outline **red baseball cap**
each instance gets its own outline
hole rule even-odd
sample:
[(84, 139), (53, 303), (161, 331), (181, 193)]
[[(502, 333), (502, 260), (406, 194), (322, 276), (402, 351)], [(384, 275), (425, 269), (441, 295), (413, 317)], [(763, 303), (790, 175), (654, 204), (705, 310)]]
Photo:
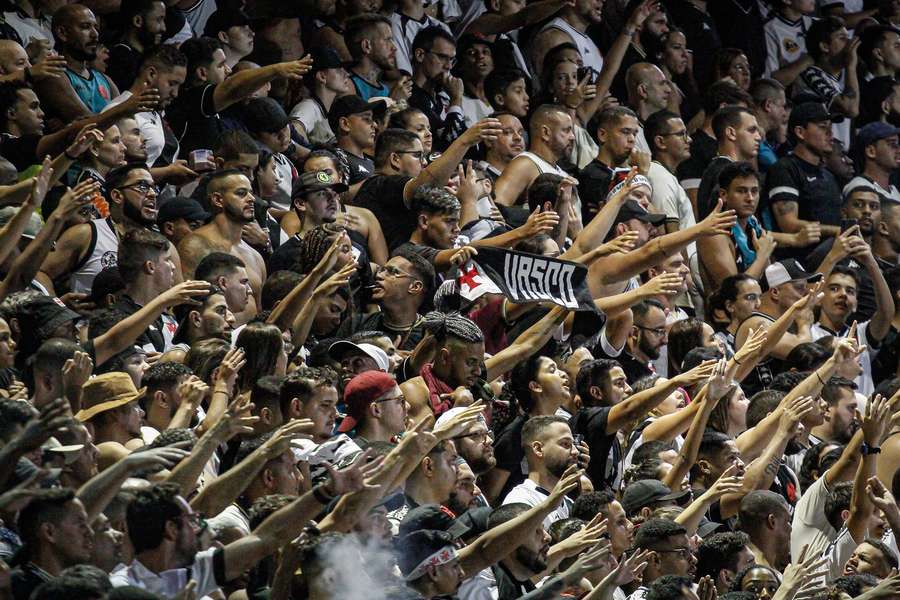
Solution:
[(393, 376), (383, 371), (373, 371), (364, 372), (355, 376), (344, 388), (344, 399), (347, 413), (337, 431), (341, 433), (345, 433), (354, 429), (366, 414), (369, 404), (392, 389), (397, 383)]

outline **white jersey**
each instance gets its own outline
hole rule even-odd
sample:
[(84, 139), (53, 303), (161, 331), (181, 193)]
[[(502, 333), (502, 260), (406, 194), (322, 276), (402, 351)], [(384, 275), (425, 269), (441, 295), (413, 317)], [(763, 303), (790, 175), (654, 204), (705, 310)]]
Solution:
[(422, 29), (433, 26), (441, 27), (451, 34), (450, 30), (446, 24), (432, 17), (425, 15), (422, 21), (418, 21), (395, 11), (390, 18), (394, 42), (397, 50), (396, 54), (397, 68), (408, 73), (412, 73), (412, 47), (415, 37)]
[(79, 293), (90, 293), (93, 281), (97, 274), (102, 270), (117, 265), (118, 236), (112, 222), (108, 219), (96, 219), (90, 222), (91, 230), (91, 241), (86, 256), (79, 264), (71, 276), (71, 283), (72, 291)]
[(771, 77), (775, 71), (799, 60), (806, 52), (805, 37), (808, 30), (813, 21), (811, 17), (803, 16), (796, 22), (789, 21), (780, 15), (776, 14), (764, 25), (766, 43), (767, 57), (765, 71), (766, 77)]
[(597, 73), (601, 72), (604, 64), (602, 54), (594, 42), (584, 33), (577, 30), (561, 17), (557, 17), (545, 25), (541, 30), (541, 32), (551, 29), (558, 29), (569, 35), (569, 36), (578, 49), (583, 62), (583, 66), (593, 68)]

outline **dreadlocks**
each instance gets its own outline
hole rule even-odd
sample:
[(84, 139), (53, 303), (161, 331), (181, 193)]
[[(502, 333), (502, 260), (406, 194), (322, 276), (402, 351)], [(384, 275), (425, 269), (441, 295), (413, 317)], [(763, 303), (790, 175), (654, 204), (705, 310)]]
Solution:
[(443, 343), (449, 338), (453, 338), (470, 343), (475, 343), (483, 341), (483, 334), (480, 328), (471, 320), (456, 312), (447, 314), (436, 311), (432, 311), (425, 315), (424, 328), (433, 335), (439, 343)]
[(305, 234), (301, 240), (296, 267), (301, 274), (309, 274), (315, 266), (325, 254), (333, 241), (335, 236), (339, 235), (345, 231), (344, 227), (331, 223), (326, 223), (316, 227)]

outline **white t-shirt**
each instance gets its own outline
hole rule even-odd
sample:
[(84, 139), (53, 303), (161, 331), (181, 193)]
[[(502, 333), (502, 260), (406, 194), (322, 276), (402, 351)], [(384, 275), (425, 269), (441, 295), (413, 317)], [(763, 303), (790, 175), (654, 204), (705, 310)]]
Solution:
[(806, 33), (813, 21), (811, 17), (803, 16), (796, 22), (791, 22), (776, 13), (764, 26), (767, 54), (765, 70), (766, 77), (771, 77), (773, 73), (779, 69), (797, 61), (806, 53), (805, 37)]
[[(694, 226), (696, 222), (692, 206), (689, 198), (675, 175), (670, 172), (660, 163), (652, 161), (647, 175), (652, 185), (652, 192), (651, 201), (655, 210), (666, 215), (666, 220), (670, 222), (677, 222), (680, 230)], [(700, 281), (699, 261), (695, 242), (691, 242), (687, 247), (687, 253), (690, 267), (694, 281)]]
[[(548, 491), (538, 487), (536, 483), (527, 478), (524, 482), (514, 487), (503, 500), (503, 505), (515, 503), (523, 503), (532, 507), (536, 506), (546, 500), (549, 495)], [(545, 529), (550, 527), (555, 521), (569, 518), (571, 508), (573, 501), (567, 497), (564, 497), (563, 502), (553, 511), (546, 516), (543, 522)]]
[(119, 564), (110, 575), (110, 581), (113, 587), (135, 586), (169, 599), (173, 598), (185, 588), (190, 580), (194, 580), (197, 584), (196, 593), (197, 597), (206, 596), (219, 588), (214, 575), (214, 555), (221, 550), (217, 548), (212, 548), (196, 554), (193, 564), (189, 567), (171, 569), (158, 574), (151, 571), (136, 559), (129, 565)]
[(234, 528), (240, 530), (243, 535), (250, 535), (250, 525), (249, 518), (243, 509), (234, 503), (227, 507), (220, 513), (207, 521), (213, 532), (217, 533), (229, 528)]
[[(873, 393), (875, 388), (872, 376), (872, 368), (870, 351), (871, 346), (868, 341), (867, 336), (868, 327), (871, 321), (867, 321), (857, 325), (857, 332), (859, 344), (867, 347), (867, 350), (860, 355), (859, 362), (863, 372), (853, 381), (857, 386), (857, 390), (858, 394), (868, 397)], [(815, 323), (810, 327), (812, 342), (834, 334), (820, 325), (819, 323)], [(851, 268), (863, 268), (851, 262)]]
[(53, 50), (55, 42), (50, 25), (51, 22), (49, 18), (39, 19), (24, 17), (15, 11), (3, 12), (3, 18), (16, 32), (22, 40), (23, 47), (28, 45), (30, 41), (36, 38), (49, 42), (49, 48)]
[(313, 98), (307, 98), (298, 103), (290, 112), (290, 118), (301, 123), (306, 131), (309, 141), (314, 144), (319, 145), (326, 145), (334, 143), (335, 135), (330, 127), (326, 114), (321, 103)]
[[(152, 167), (162, 153), (165, 143), (165, 135), (162, 121), (163, 114), (155, 111), (137, 113), (133, 116), (146, 143), (147, 161), (148, 167)], [(102, 112), (104, 112), (130, 99), (132, 95), (132, 91), (126, 90), (109, 102)], [(179, 153), (176, 149), (175, 157)]]
[(853, 538), (848, 529), (844, 526), (838, 534), (836, 539), (830, 544), (823, 554), (826, 561), (825, 567), (827, 570), (825, 585), (829, 585), (836, 579), (842, 575), (843, 569), (857, 547), (858, 543)]
[(413, 70), (411, 63), (412, 47), (415, 37), (422, 29), (433, 26), (441, 27), (452, 34), (450, 30), (446, 24), (426, 14), (421, 22), (396, 12), (390, 16), (394, 42), (397, 50), (396, 55), (397, 68), (411, 74)]
[(808, 555), (814, 555), (824, 552), (828, 546), (836, 537), (837, 533), (828, 521), (825, 515), (825, 504), (832, 491), (828, 490), (824, 474), (804, 491), (794, 508), (791, 538), (791, 556), (797, 557), (801, 555), (804, 545), (809, 545)]

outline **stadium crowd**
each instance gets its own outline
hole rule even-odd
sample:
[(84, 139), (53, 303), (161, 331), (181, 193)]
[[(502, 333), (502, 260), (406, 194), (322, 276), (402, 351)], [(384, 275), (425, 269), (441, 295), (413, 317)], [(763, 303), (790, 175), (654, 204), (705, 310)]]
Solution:
[(900, 0), (80, 0), (0, 0), (0, 600), (433, 600), (863, 600), (900, 600)]

